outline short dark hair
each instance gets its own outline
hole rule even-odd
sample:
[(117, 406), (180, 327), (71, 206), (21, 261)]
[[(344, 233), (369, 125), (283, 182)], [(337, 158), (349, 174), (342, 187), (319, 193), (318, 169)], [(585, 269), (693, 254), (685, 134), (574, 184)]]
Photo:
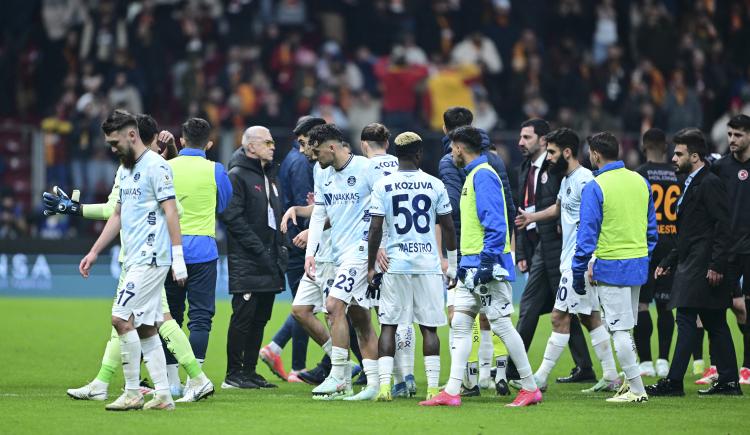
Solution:
[(307, 115), (309, 116), (304, 116), (299, 119), (292, 133), (296, 136), (304, 135), (308, 135), (309, 131), (314, 127), (320, 125), (326, 124), (326, 121), (322, 118), (318, 117), (314, 117)]
[(521, 124), (521, 128), (529, 127), (533, 127), (534, 132), (537, 136), (542, 137), (547, 135), (551, 130), (549, 123), (545, 120), (540, 118), (533, 118), (525, 121)]
[(344, 136), (342, 132), (333, 124), (323, 124), (314, 127), (308, 132), (311, 142), (318, 145), (330, 140), (334, 140), (343, 143), (344, 141)]
[(209, 122), (201, 118), (191, 118), (182, 124), (182, 135), (185, 140), (186, 146), (193, 148), (202, 148), (207, 145), (211, 132), (211, 126)]
[(125, 110), (117, 109), (112, 111), (103, 122), (101, 126), (102, 131), (107, 135), (129, 126), (134, 127), (137, 131), (138, 127), (136, 117)]
[(456, 106), (458, 107), (452, 107), (446, 110), (443, 115), (443, 121), (447, 131), (451, 131), (458, 127), (470, 125), (473, 121), (473, 115), (471, 111), (464, 107)]
[(564, 149), (570, 149), (573, 157), (577, 157), (580, 145), (580, 140), (576, 132), (569, 128), (560, 128), (545, 135), (545, 139), (548, 144), (552, 143), (562, 151)]
[(147, 114), (135, 114), (139, 135), (143, 143), (147, 145), (151, 143), (159, 132), (158, 125), (156, 121), (151, 115)]
[(673, 138), (673, 143), (676, 145), (686, 145), (687, 149), (690, 154), (696, 153), (703, 159), (708, 153), (708, 149), (705, 137), (699, 129), (690, 127), (681, 130), (676, 133)]
[(750, 116), (743, 114), (739, 114), (732, 117), (727, 124), (730, 128), (742, 130), (746, 132), (750, 132)]
[(471, 126), (461, 126), (449, 132), (449, 139), (453, 142), (458, 142), (462, 143), (468, 147), (470, 151), (477, 153), (481, 152), (482, 137), (480, 132), (478, 129)]
[(363, 128), (360, 136), (360, 140), (365, 141), (376, 143), (379, 147), (385, 147), (390, 137), (390, 133), (388, 129), (382, 124), (378, 123), (370, 123)]
[(612, 160), (616, 160), (619, 156), (619, 143), (616, 137), (611, 132), (600, 132), (589, 136), (587, 140), (591, 151), (595, 151), (602, 155), (605, 159)]
[(651, 128), (645, 132), (642, 137), (643, 147), (644, 149), (648, 149), (661, 151), (665, 151), (667, 146), (666, 136), (665, 132), (658, 128)]

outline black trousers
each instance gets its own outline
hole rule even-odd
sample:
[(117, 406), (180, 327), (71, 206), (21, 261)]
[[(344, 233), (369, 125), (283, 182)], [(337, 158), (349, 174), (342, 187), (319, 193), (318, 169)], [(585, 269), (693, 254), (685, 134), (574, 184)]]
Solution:
[(232, 300), (232, 313), (228, 330), (227, 345), (227, 375), (240, 371), (248, 373), (255, 372), (260, 348), (262, 343), (265, 326), (271, 317), (275, 297), (275, 293), (248, 293), (244, 294), (234, 294)]
[[(516, 328), (521, 336), (527, 351), (530, 346), (536, 330), (540, 316), (550, 313), (554, 306), (555, 298), (559, 285), (560, 273), (550, 273), (543, 260), (541, 244), (537, 244), (530, 265), (529, 277), (520, 302), (518, 322)], [(569, 347), (576, 366), (583, 368), (592, 368), (592, 363), (585, 338), (577, 316), (571, 316)]]
[(698, 330), (696, 322), (699, 315), (703, 326), (709, 337), (712, 364), (716, 365), (719, 377), (719, 382), (727, 382), (738, 381), (738, 372), (736, 362), (736, 355), (730, 330), (726, 321), (726, 309), (719, 309), (677, 308), (677, 315), (676, 320), (678, 331), (678, 335), (669, 373), (667, 377), (675, 382), (682, 383), (693, 351), (698, 339)]

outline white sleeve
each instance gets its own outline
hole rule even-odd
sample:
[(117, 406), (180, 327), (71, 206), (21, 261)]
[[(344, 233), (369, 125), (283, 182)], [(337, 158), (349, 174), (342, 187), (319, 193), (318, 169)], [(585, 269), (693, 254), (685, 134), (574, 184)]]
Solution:
[(314, 256), (316, 252), (321, 239), (327, 217), (325, 206), (316, 204), (314, 205), (310, 220), (307, 245), (306, 250), (306, 257), (310, 256)]

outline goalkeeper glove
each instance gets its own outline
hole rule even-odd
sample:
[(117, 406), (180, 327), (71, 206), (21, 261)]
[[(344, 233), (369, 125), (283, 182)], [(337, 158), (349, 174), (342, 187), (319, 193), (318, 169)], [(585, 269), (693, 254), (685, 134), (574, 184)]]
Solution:
[(71, 198), (61, 189), (57, 186), (54, 186), (52, 193), (45, 192), (42, 199), (44, 208), (44, 215), (49, 216), (56, 214), (63, 214), (79, 216), (82, 215), (82, 208), (79, 200), (80, 194), (80, 190), (74, 190)]

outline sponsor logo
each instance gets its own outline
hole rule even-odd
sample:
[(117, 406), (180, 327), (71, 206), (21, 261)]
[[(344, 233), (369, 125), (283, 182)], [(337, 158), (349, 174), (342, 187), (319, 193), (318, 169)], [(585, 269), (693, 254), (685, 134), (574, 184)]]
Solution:
[(333, 181), (331, 180), (324, 184), (324, 187), (326, 187), (330, 185)]
[(148, 213), (147, 219), (147, 223), (150, 225), (156, 225), (156, 212), (154, 211), (152, 211)]
[(365, 210), (363, 214), (362, 221), (365, 222), (370, 222), (371, 218), (371, 214), (370, 214), (369, 210)]
[(468, 192), (468, 189), (467, 188), (463, 188), (462, 191), (461, 196), (467, 196)]
[(743, 169), (739, 171), (737, 175), (739, 180), (743, 181), (747, 180), (748, 176), (748, 171), (744, 169)]
[(355, 176), (351, 176), (347, 178), (347, 183), (349, 186), (353, 186), (356, 184), (356, 180), (357, 181)]
[(120, 193), (122, 199), (133, 198), (135, 199), (140, 198), (141, 194), (141, 188), (124, 188), (126, 189), (121, 189)]
[(386, 186), (385, 184), (385, 191), (387, 192), (391, 192), (392, 190), (392, 186), (391, 184), (387, 184)]
[(620, 319), (616, 319), (613, 321), (608, 323), (612, 326), (614, 326), (616, 324), (620, 321)]
[(571, 304), (571, 308), (575, 308), (578, 304), (579, 303), (573, 303), (575, 304)]
[(259, 191), (257, 192), (262, 192), (262, 186), (260, 185), (254, 185), (255, 190)]
[(506, 303), (500, 308), (504, 310), (505, 309), (509, 306), (507, 305), (510, 305), (510, 303)]
[(356, 192), (354, 193), (328, 193), (324, 194), (324, 201), (326, 205), (343, 204), (351, 204), (358, 203), (360, 199), (360, 194)]
[(153, 246), (153, 244), (155, 240), (155, 235), (154, 233), (150, 233), (147, 237), (147, 241), (146, 242), (148, 246)]
[(136, 287), (135, 286), (134, 282), (128, 282), (126, 285), (126, 289), (128, 290), (132, 290)]

